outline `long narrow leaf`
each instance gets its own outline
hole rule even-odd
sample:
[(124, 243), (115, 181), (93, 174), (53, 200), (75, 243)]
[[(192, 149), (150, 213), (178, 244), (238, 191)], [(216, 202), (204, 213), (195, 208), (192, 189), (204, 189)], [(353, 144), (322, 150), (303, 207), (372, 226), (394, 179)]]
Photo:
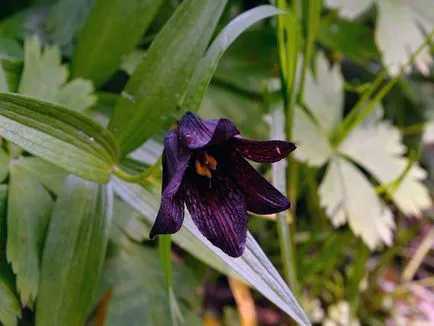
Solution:
[(72, 73), (73, 77), (82, 77), (92, 80), (96, 86), (100, 86), (120, 67), (123, 56), (129, 54), (136, 46), (145, 31), (148, 27), (160, 7), (162, 0), (145, 0), (137, 1), (115, 0), (97, 0), (92, 10), (84, 28), (78, 38), (77, 46), (72, 59)]
[[(248, 235), (245, 253), (239, 258), (235, 259), (230, 257), (225, 254), (203, 237), (194, 224), (190, 216), (186, 214), (183, 228), (173, 236), (174, 241), (186, 250), (201, 259), (205, 257), (205, 261), (212, 266), (218, 268), (222, 271), (230, 275), (234, 275), (242, 279), (260, 292), (299, 323), (303, 325), (310, 325), (309, 321), (288, 287), (250, 233)], [(128, 184), (116, 178), (112, 180), (115, 190), (120, 197), (145, 217), (150, 224), (154, 223), (158, 208), (158, 199), (154, 195), (138, 185)]]
[(186, 89), (190, 79), (211, 38), (217, 23), (226, 4), (227, 0), (186, 0), (179, 6), (174, 14), (159, 33), (127, 84), (117, 104), (109, 127), (120, 142), (122, 154), (126, 154), (138, 147), (164, 125), (175, 110), (182, 96)]
[(118, 150), (116, 142), (110, 132), (86, 117), (68, 109), (50, 103), (37, 100), (30, 97), (9, 93), (0, 93), (0, 135), (22, 147), (27, 151), (65, 169), (69, 172), (99, 183), (105, 183), (109, 180), (111, 168), (118, 159)]
[(54, 207), (52, 218), (47, 233), (41, 267), (40, 290), (37, 301), (36, 318), (36, 325), (62, 325), (66, 326), (83, 325), (92, 307), (93, 302), (103, 264), (108, 239), (111, 220), (113, 195), (110, 185), (98, 185), (74, 176), (69, 176)]
[(263, 5), (250, 10), (237, 17), (227, 25), (214, 41), (198, 65), (189, 84), (182, 107), (189, 110), (197, 111), (205, 95), (206, 91), (220, 59), (226, 50), (238, 37), (242, 33), (254, 24), (263, 19), (279, 14), (284, 14), (284, 12), (270, 5)]

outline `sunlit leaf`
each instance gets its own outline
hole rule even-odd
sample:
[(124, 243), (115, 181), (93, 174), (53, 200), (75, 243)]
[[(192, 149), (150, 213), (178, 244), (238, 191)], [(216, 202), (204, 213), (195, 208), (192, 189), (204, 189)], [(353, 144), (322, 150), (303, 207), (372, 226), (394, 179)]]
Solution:
[(79, 35), (76, 49), (72, 59), (72, 73), (74, 77), (83, 77), (91, 80), (98, 86), (102, 85), (120, 66), (123, 58), (134, 49), (156, 14), (162, 3), (162, 0), (146, 0), (136, 1), (114, 0), (96, 0), (83, 30)]
[(40, 41), (36, 35), (25, 40), (25, 51), (24, 68), (19, 88), (19, 93), (35, 97), (47, 101), (63, 105), (76, 110), (80, 111), (92, 105), (96, 101), (96, 97), (92, 94), (93, 90), (92, 84), (88, 81), (81, 79), (76, 79), (67, 84), (68, 70), (66, 66), (61, 64), (61, 54), (59, 48), (55, 46), (48, 46), (42, 51)]
[[(310, 325), (308, 319), (292, 294), (288, 287), (250, 233), (248, 235), (244, 254), (239, 258), (235, 259), (228, 256), (219, 249), (211, 244), (198, 230), (194, 224), (190, 216), (186, 214), (183, 228), (177, 233), (173, 235), (173, 240), (183, 248), (206, 263), (229, 275), (240, 278), (252, 286), (298, 322), (303, 325)], [(113, 181), (115, 190), (120, 197), (146, 218), (148, 223), (152, 225), (156, 217), (159, 205), (159, 199), (157, 194), (147, 191), (141, 186), (126, 183), (115, 178)]]
[[(327, 0), (326, 2), (329, 7), (340, 9), (340, 15), (347, 18), (354, 19), (364, 12), (375, 3), (378, 12), (375, 35), (376, 42), (382, 54), (383, 62), (391, 75), (397, 75), (401, 67), (407, 62), (410, 57), (423, 42), (425, 38), (425, 33), (430, 33), (434, 27), (434, 8), (430, 0), (415, 0), (411, 1), (399, 0), (395, 1), (385, 0), (354, 0), (350, 1), (340, 0)], [(416, 59), (415, 64), (418, 70), (425, 74), (429, 74), (429, 68), (432, 62), (432, 57), (427, 46)]]
[(392, 230), (394, 227), (393, 215), (389, 208), (379, 199), (368, 179), (352, 164), (343, 158), (335, 157), (330, 162), (323, 180), (319, 189), (319, 194), (321, 199), (321, 203), (326, 209), (327, 214), (335, 227), (348, 223), (355, 235), (359, 235), (368, 246), (372, 249), (382, 243), (390, 245), (392, 242)]
[[(106, 325), (110, 326), (133, 325), (147, 325), (151, 326), (164, 325), (171, 325), (170, 311), (168, 303), (169, 299), (165, 288), (164, 279), (159, 258), (156, 251), (149, 248), (145, 248), (129, 242), (126, 247), (120, 250), (118, 256), (109, 260), (102, 276), (102, 288), (112, 288), (111, 299), (109, 303), (106, 319)], [(184, 303), (181, 310), (184, 317), (184, 325), (202, 325), (201, 320), (191, 312), (187, 310), (186, 302), (197, 306), (198, 302), (195, 292), (195, 281), (192, 272), (184, 265), (177, 263), (173, 271), (174, 285), (176, 293)]]
[(427, 177), (427, 173), (418, 164), (414, 164), (399, 182), (397, 188), (391, 184), (402, 176), (406, 170), (409, 163), (408, 159), (402, 156), (406, 150), (402, 142), (399, 130), (388, 123), (379, 121), (363, 125), (353, 131), (343, 143), (339, 149), (343, 153), (347, 155), (356, 162), (362, 166), (368, 171), (383, 185), (390, 185), (388, 190), (394, 202), (403, 213), (408, 215), (421, 216), (423, 210), (428, 209), (432, 204), (428, 189), (422, 182)]
[(144, 56), (146, 52), (142, 50), (138, 49), (134, 50), (125, 57), (120, 68), (130, 75), (132, 75), (139, 64), (144, 57)]
[(121, 144), (121, 153), (126, 154), (138, 147), (164, 125), (174, 111), (187, 87), (189, 81), (199, 60), (202, 56), (211, 38), (217, 23), (226, 4), (226, 0), (187, 0), (182, 2), (176, 11), (155, 38), (145, 56), (131, 77), (123, 92), (123, 96), (119, 99), (109, 126)]
[(0, 93), (0, 135), (20, 146), (29, 152), (72, 173), (97, 182), (104, 183), (108, 181), (113, 164), (117, 161), (118, 154), (117, 144), (110, 132), (99, 125), (78, 113), (56, 105), (12, 93)]
[(52, 206), (52, 199), (48, 193), (41, 184), (23, 169), (18, 161), (13, 164), (10, 169), (11, 178), (8, 197), (8, 223), (7, 256), (8, 260), (12, 265), (13, 270), (17, 277), (17, 286), (23, 305), (31, 303), (36, 297), (39, 287), (40, 268), (43, 243), (51, 212)]
[(40, 288), (36, 308), (36, 325), (83, 325), (92, 308), (105, 255), (111, 221), (113, 195), (110, 185), (98, 185), (71, 175), (67, 180), (55, 204), (45, 241), (41, 267)]

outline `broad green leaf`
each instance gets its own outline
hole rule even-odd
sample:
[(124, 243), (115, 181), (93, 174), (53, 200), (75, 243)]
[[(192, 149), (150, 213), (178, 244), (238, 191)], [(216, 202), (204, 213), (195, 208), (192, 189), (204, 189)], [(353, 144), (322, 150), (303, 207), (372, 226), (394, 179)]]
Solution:
[[(423, 42), (425, 38), (425, 33), (430, 33), (434, 27), (434, 8), (430, 0), (415, 0), (411, 1), (399, 0), (354, 0), (350, 1), (340, 0), (327, 0), (326, 2), (329, 7), (340, 9), (340, 16), (352, 19), (356, 18), (375, 3), (378, 11), (376, 26), (375, 37), (378, 47), (382, 53), (382, 59), (390, 74), (394, 76), (398, 74), (402, 66), (407, 62), (410, 57)], [(418, 70), (424, 74), (429, 74), (429, 67), (432, 62), (432, 57), (427, 46), (416, 59), (415, 64)]]
[(9, 93), (0, 93), (0, 135), (20, 146), (29, 152), (72, 173), (93, 181), (101, 183), (107, 183), (110, 177), (111, 168), (117, 160), (118, 154), (117, 144), (110, 132), (99, 125), (78, 113), (56, 105), (20, 95)]
[(69, 45), (77, 34), (82, 28), (90, 11), (93, 0), (57, 0), (50, 9), (44, 27), (53, 43), (63, 46)]
[(133, 209), (127, 204), (119, 199), (115, 199), (114, 204), (113, 221), (111, 231), (111, 239), (118, 243), (122, 243), (126, 237), (139, 243), (144, 240), (149, 239), (149, 235), (150, 229), (144, 220), (145, 218), (140, 215), (137, 211)]
[(335, 157), (330, 162), (323, 180), (319, 189), (321, 203), (326, 209), (327, 214), (335, 227), (339, 227), (347, 222), (354, 234), (359, 235), (368, 246), (372, 250), (382, 243), (389, 245), (392, 243), (392, 230), (394, 227), (393, 215), (389, 208), (378, 197), (369, 181), (357, 167), (343, 158)]
[[(118, 256), (109, 260), (102, 275), (102, 288), (113, 288), (106, 316), (106, 326), (114, 326), (129, 325), (134, 326), (147, 325), (151, 326), (164, 325), (171, 325), (170, 311), (168, 303), (169, 298), (165, 289), (164, 278), (160, 261), (156, 251), (133, 243), (129, 243), (120, 250)], [(202, 325), (202, 321), (189, 310), (186, 303), (196, 306), (199, 304), (195, 289), (197, 284), (191, 271), (181, 264), (177, 262), (173, 272), (175, 292), (183, 302), (181, 309), (184, 320), (183, 325)]]
[(42, 52), (40, 41), (36, 35), (25, 40), (25, 51), (24, 68), (19, 88), (19, 93), (35, 97), (47, 101), (63, 105), (75, 110), (81, 111), (95, 103), (96, 97), (92, 94), (93, 87), (91, 82), (81, 79), (75, 79), (67, 84), (68, 70), (66, 66), (61, 64), (61, 54), (59, 48), (55, 46), (47, 46)]
[(91, 310), (103, 265), (111, 221), (113, 194), (110, 185), (98, 185), (74, 176), (69, 176), (55, 204), (51, 220), (47, 232), (42, 259), (39, 294), (37, 299), (36, 320), (36, 325), (84, 325), (87, 317)]
[[(226, 255), (222, 251), (211, 244), (207, 239), (203, 237), (194, 224), (190, 216), (186, 213), (183, 228), (177, 233), (173, 235), (173, 240), (180, 246), (209, 265), (228, 275), (237, 277), (242, 279), (256, 289), (295, 320), (302, 325), (310, 325), (309, 321), (288, 287), (250, 233), (248, 234), (245, 252), (240, 258), (234, 259)], [(130, 184), (124, 182), (114, 177), (113, 181), (115, 191), (121, 198), (135, 209), (146, 218), (148, 223), (152, 225), (158, 212), (159, 202), (158, 195), (150, 192), (138, 185)]]
[(220, 60), (226, 50), (237, 38), (241, 33), (254, 24), (262, 19), (284, 13), (284, 12), (270, 5), (263, 5), (255, 8), (243, 13), (229, 23), (213, 42), (203, 58), (202, 58), (197, 67), (189, 84), (186, 92), (184, 101), (182, 103), (182, 107), (189, 110), (197, 111), (200, 107), (209, 84)]
[(265, 139), (267, 137), (268, 127), (263, 117), (264, 115), (263, 108), (260, 102), (250, 97), (238, 92), (222, 87), (211, 85), (208, 89), (200, 109), (200, 114), (202, 118), (206, 119), (226, 117), (235, 123), (244, 136), (254, 138), (261, 138)]
[(17, 277), (17, 288), (20, 293), (21, 301), (24, 306), (31, 303), (36, 297), (39, 287), (40, 265), (44, 238), (49, 221), (53, 203), (51, 197), (41, 184), (23, 169), (20, 165), (20, 161), (16, 161), (10, 168), (10, 181), (8, 199), (8, 220), (7, 259), (12, 265), (13, 270)]
[(4, 251), (6, 243), (6, 225), (7, 214), (6, 210), (7, 198), (7, 185), (1, 185), (0, 188), (0, 324), (7, 326), (13, 326), (17, 325), (17, 318), (21, 318), (21, 313), (20, 304), (15, 292), (12, 281), (10, 277), (12, 273), (7, 263)]
[(21, 158), (21, 167), (24, 169), (47, 188), (50, 191), (57, 195), (61, 190), (63, 186), (67, 173), (62, 169), (38, 157), (27, 156)]
[(18, 60), (16, 59), (22, 60), (23, 58), (23, 50), (21, 46), (17, 40), (11, 37), (5, 36), (2, 35), (1, 30), (0, 32), (0, 60), (3, 59)]
[(4, 181), (6, 178), (9, 172), (9, 157), (7, 153), (1, 148), (0, 149), (0, 183)]
[(187, 0), (182, 2), (170, 19), (164, 26), (152, 43), (149, 49), (127, 84), (117, 104), (109, 126), (119, 141), (122, 154), (125, 155), (138, 147), (164, 125), (173, 113), (187, 87), (193, 73), (208, 44), (227, 1), (223, 0)]
[(120, 67), (123, 57), (130, 53), (136, 46), (161, 6), (163, 0), (96, 0), (94, 6), (91, 11), (85, 26), (79, 35), (76, 49), (72, 59), (72, 73), (74, 77), (83, 77), (92, 80), (96, 86), (102, 85)]
[[(342, 144), (338, 150), (348, 156), (367, 170), (383, 185), (389, 185), (388, 191), (392, 199), (400, 210), (406, 215), (421, 216), (423, 211), (431, 207), (432, 203), (428, 189), (422, 182), (427, 177), (427, 173), (417, 164), (413, 164), (409, 171), (405, 173), (406, 169), (409, 164), (409, 160), (401, 155), (406, 153), (406, 149), (402, 142), (399, 130), (388, 123), (375, 121), (369, 124), (363, 124), (352, 132)], [(398, 182), (397, 188), (390, 184), (396, 181)], [(403, 175), (402, 181), (398, 179)]]

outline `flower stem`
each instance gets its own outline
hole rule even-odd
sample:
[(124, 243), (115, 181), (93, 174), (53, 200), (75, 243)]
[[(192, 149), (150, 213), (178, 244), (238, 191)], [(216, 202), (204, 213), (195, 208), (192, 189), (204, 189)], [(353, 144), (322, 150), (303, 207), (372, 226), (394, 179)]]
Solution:
[(126, 172), (116, 165), (112, 169), (113, 174), (117, 176), (119, 178), (127, 182), (134, 183), (139, 183), (149, 178), (159, 169), (160, 169), (162, 157), (160, 156), (156, 163), (155, 163), (151, 166), (145, 170), (137, 174), (131, 174)]

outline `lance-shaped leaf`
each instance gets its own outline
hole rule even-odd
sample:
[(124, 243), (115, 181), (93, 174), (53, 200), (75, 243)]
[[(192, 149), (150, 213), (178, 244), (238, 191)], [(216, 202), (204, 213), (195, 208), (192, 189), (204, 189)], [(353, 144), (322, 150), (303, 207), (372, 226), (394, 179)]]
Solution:
[[(245, 252), (241, 257), (234, 259), (225, 254), (219, 249), (210, 243), (198, 230), (194, 224), (190, 216), (186, 213), (183, 226), (179, 232), (173, 235), (174, 241), (193, 255), (203, 260), (210, 265), (229, 275), (235, 276), (242, 279), (256, 289), (271, 301), (302, 325), (310, 325), (309, 321), (288, 287), (250, 233), (248, 233)], [(114, 178), (114, 188), (118, 195), (146, 218), (148, 223), (152, 225), (157, 215), (159, 204), (159, 197), (138, 185), (129, 184)]]
[(205, 95), (207, 88), (216, 69), (219, 61), (228, 47), (236, 40), (241, 33), (260, 20), (279, 14), (283, 14), (284, 12), (270, 5), (263, 5), (250, 10), (242, 14), (229, 23), (213, 42), (200, 62), (196, 69), (187, 89), (182, 106), (188, 110), (197, 111), (199, 108)]
[(6, 256), (4, 251), (6, 246), (6, 230), (7, 222), (6, 224), (7, 214), (6, 210), (7, 198), (7, 185), (0, 185), (0, 324), (7, 326), (13, 326), (17, 325), (17, 318), (21, 317), (20, 303), (15, 293), (12, 273), (9, 266), (6, 261)]
[(39, 182), (23, 169), (18, 161), (13, 164), (10, 169), (11, 178), (8, 197), (8, 216), (7, 259), (12, 265), (13, 270), (17, 277), (17, 288), (20, 293), (22, 303), (26, 305), (34, 300), (38, 292), (38, 286), (40, 271), (40, 265), (43, 243), (52, 207), (52, 200), (49, 194)]
[(175, 110), (182, 96), (186, 89), (191, 77), (211, 38), (218, 21), (227, 1), (223, 0), (186, 0), (178, 7), (176, 11), (159, 33), (127, 84), (117, 104), (109, 127), (120, 142), (122, 154), (126, 154), (135, 149), (162, 127)]
[(117, 161), (118, 153), (117, 144), (110, 132), (86, 117), (78, 113), (56, 105), (20, 95), (9, 93), (0, 93), (0, 135), (22, 147), (27, 151), (64, 169), (69, 172), (99, 183), (105, 183), (109, 180), (112, 166)]
[(36, 304), (36, 325), (84, 325), (86, 317), (90, 313), (103, 264), (111, 224), (113, 195), (110, 185), (98, 185), (74, 176), (69, 176), (54, 206), (53, 213), (47, 233), (44, 249), (41, 268), (40, 289)]
[(162, 0), (143, 0), (139, 1), (111, 0), (97, 0), (89, 16), (85, 26), (78, 38), (77, 46), (72, 59), (72, 73), (74, 77), (82, 77), (92, 80), (97, 86), (101, 85), (118, 69), (121, 64), (122, 58), (133, 50), (148, 27), (161, 6)]

